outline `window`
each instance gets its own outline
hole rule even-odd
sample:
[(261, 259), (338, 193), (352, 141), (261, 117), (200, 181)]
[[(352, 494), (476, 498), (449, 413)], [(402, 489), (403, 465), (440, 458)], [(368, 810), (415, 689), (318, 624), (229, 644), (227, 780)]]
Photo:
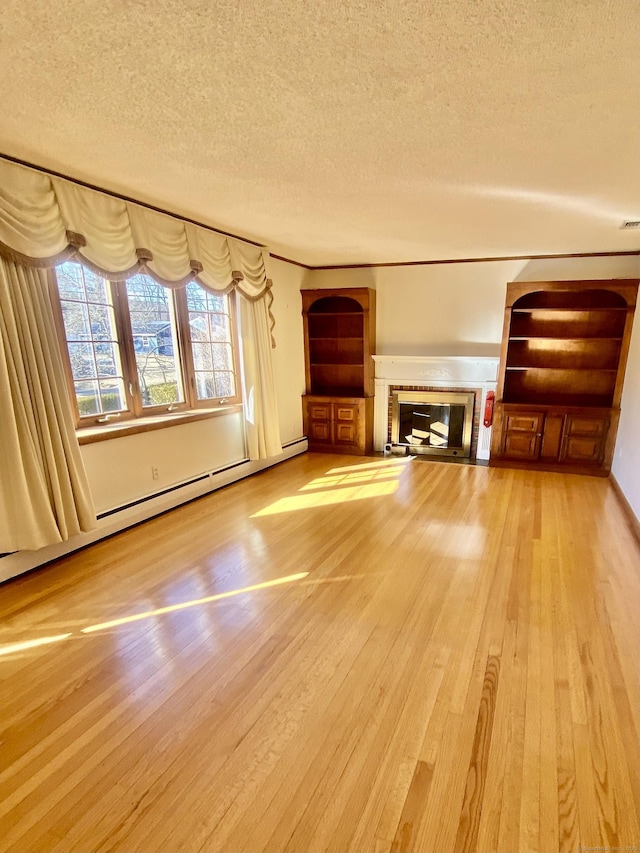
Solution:
[(223, 397), (233, 397), (235, 393), (235, 384), (233, 352), (230, 319), (225, 297), (206, 292), (193, 281), (186, 288), (188, 319), (194, 369), (196, 395), (199, 400), (213, 399)]
[(149, 275), (137, 274), (122, 282), (112, 282), (77, 263), (65, 262), (57, 267), (52, 278), (54, 302), (59, 308), (59, 328), (67, 361), (68, 378), (80, 425), (109, 421), (114, 418), (131, 418), (168, 411), (185, 410), (239, 402), (233, 308), (233, 296), (211, 294), (193, 281), (184, 288), (173, 290), (158, 285)]
[(165, 404), (169, 405), (183, 403), (185, 399), (181, 370), (176, 318), (171, 291), (159, 285), (147, 275), (135, 275), (125, 282), (127, 309), (131, 330), (137, 381), (141, 408), (146, 409)]

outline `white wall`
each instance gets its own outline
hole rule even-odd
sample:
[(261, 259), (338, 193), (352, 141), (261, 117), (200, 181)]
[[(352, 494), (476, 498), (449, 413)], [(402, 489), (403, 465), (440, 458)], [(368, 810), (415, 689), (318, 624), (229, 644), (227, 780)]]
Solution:
[(302, 303), (300, 291), (308, 274), (305, 269), (274, 259), (270, 259), (269, 274), (273, 280), (274, 303), (272, 309), (276, 322), (274, 333), (276, 348), (272, 351), (280, 422), (281, 439), (283, 444), (301, 438), (303, 429), (301, 397), (305, 389), (304, 348), (302, 318)]
[[(297, 266), (271, 259), (270, 275), (273, 280), (275, 329), (274, 374), (283, 445), (302, 439), (301, 395), (304, 391), (304, 362), (300, 288), (369, 286), (377, 290), (377, 353), (391, 355), (498, 355), (501, 339), (507, 281), (640, 277), (640, 263), (637, 257), (611, 257), (456, 264), (305, 271)], [(82, 451), (99, 514), (202, 476), (205, 480), (150, 500), (142, 506), (104, 519), (98, 532), (69, 545), (11, 555), (0, 560), (0, 581), (116, 530), (125, 523), (132, 523), (264, 467), (245, 462), (242, 416), (233, 414), (83, 446)], [(613, 466), (614, 475), (636, 515), (640, 518), (640, 349), (640, 310), (636, 316), (622, 402), (622, 412)], [(159, 467), (159, 480), (152, 481), (151, 466)], [(306, 443), (291, 448), (285, 455), (291, 455), (306, 447)], [(214, 473), (238, 462), (238, 468), (219, 474)]]
[[(211, 471), (220, 469), (246, 458), (243, 419), (241, 414), (236, 413), (82, 446), (82, 452), (98, 514), (126, 504)], [(283, 445), (302, 437), (302, 413), (300, 397), (304, 390), (304, 367), (300, 288), (304, 274), (301, 268), (274, 260), (270, 269), (273, 282), (273, 314), (276, 322), (274, 332), (277, 347), (272, 351), (281, 437)], [(150, 474), (152, 466), (158, 467), (159, 477), (155, 482)]]
[[(242, 413), (237, 412), (217, 417), (83, 445), (81, 450), (98, 515), (167, 488), (190, 480), (206, 472), (220, 469), (246, 458)], [(158, 468), (158, 478), (154, 481), (151, 471), (152, 467)]]
[[(501, 342), (507, 281), (524, 281), (581, 279), (640, 278), (640, 261), (636, 255), (523, 261), (506, 261), (398, 267), (378, 267), (341, 270), (318, 270), (310, 272), (302, 286), (312, 288), (369, 286), (377, 291), (377, 353), (388, 355), (498, 355)], [(613, 466), (614, 475), (636, 515), (640, 517), (640, 308), (636, 314), (622, 402), (622, 412)]]
[(638, 520), (640, 521), (640, 307), (636, 312), (621, 404), (621, 415), (612, 468), (612, 472)]
[[(300, 290), (306, 270), (272, 259), (269, 274), (273, 281), (273, 301), (272, 312), (276, 322), (274, 332), (277, 347), (272, 351), (281, 440), (284, 445), (299, 441), (278, 458), (261, 463), (249, 463), (246, 457), (243, 416), (238, 411), (216, 417), (84, 445), (81, 449), (97, 513), (108, 513), (131, 504), (137, 504), (134, 508), (122, 510), (100, 521), (98, 531), (77, 537), (68, 543), (34, 552), (21, 552), (0, 559), (0, 581), (42, 564), (82, 545), (190, 499), (304, 450), (301, 399), (305, 384)], [(158, 468), (158, 479), (152, 477), (152, 467)], [(151, 497), (167, 490), (173, 490), (157, 497)]]

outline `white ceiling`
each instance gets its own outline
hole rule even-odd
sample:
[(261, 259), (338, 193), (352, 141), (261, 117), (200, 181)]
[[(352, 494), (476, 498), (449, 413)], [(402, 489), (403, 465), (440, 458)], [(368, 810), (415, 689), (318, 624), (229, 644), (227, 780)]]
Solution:
[(182, 0), (5, 0), (1, 14), (1, 151), (268, 244), (273, 252), (311, 265), (403, 261), (531, 254), (637, 250), (640, 246), (640, 231), (621, 231), (622, 220), (640, 218), (640, 13), (635, 0)]

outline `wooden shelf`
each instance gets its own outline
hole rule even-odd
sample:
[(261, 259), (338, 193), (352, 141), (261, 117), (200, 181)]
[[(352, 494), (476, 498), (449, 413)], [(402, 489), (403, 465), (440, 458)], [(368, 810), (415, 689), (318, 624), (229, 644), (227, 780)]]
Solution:
[(352, 367), (364, 367), (363, 362), (332, 361), (325, 362), (316, 362), (311, 365), (311, 369), (320, 368), (324, 368), (331, 367), (329, 368)]
[(351, 398), (358, 399), (363, 398), (360, 387), (359, 386), (353, 387), (346, 386), (326, 385), (328, 386), (317, 385), (318, 390), (314, 393), (313, 397), (326, 397), (334, 402), (336, 399)]
[(589, 336), (571, 337), (565, 337), (542, 335), (525, 335), (521, 336), (513, 335), (509, 335), (509, 341), (545, 341), (562, 343), (574, 341), (622, 341), (622, 335), (617, 336), (593, 337)]
[(586, 307), (582, 308), (564, 307), (554, 307), (538, 306), (540, 307), (513, 308), (511, 313), (518, 314), (545, 313), (555, 314), (558, 313), (579, 315), (584, 314), (604, 312), (608, 313), (617, 311), (626, 312), (626, 307), (619, 306), (603, 307)]
[(610, 396), (593, 394), (537, 394), (529, 393), (525, 395), (512, 395), (508, 401), (504, 400), (505, 407), (516, 405), (524, 410), (528, 406), (559, 407), (563, 409), (573, 408), (582, 410), (586, 408), (611, 409)]
[(372, 450), (373, 427), (374, 364), (371, 356), (374, 349), (375, 331), (375, 291), (368, 288), (346, 288), (342, 289), (302, 291), (305, 352), (306, 395), (303, 399), (303, 412), (306, 432), (310, 449), (365, 453)]
[(325, 311), (319, 310), (312, 312), (310, 312), (310, 316), (317, 317), (315, 316), (328, 317), (338, 317), (358, 315), (362, 313), (361, 309), (355, 309), (351, 310), (331, 311)]
[(563, 367), (557, 367), (534, 365), (510, 365), (506, 367), (506, 371), (553, 371), (565, 373), (576, 372), (589, 372), (591, 373), (595, 370), (600, 373), (617, 373), (617, 368), (601, 368), (579, 367), (573, 367), (569, 368)]
[(608, 312), (596, 315), (591, 313), (587, 316), (572, 319), (570, 323), (555, 316), (544, 318), (533, 318), (527, 314), (514, 314), (510, 321), (509, 339), (523, 338), (528, 339), (541, 338), (560, 341), (569, 340), (592, 340), (612, 338), (623, 339), (626, 315), (620, 312)]
[(550, 470), (572, 470), (572, 465), (581, 472), (606, 473), (611, 465), (622, 386), (638, 286), (637, 280), (614, 280), (609, 281), (509, 283), (507, 293), (500, 373), (491, 451), (498, 464), (510, 459)]

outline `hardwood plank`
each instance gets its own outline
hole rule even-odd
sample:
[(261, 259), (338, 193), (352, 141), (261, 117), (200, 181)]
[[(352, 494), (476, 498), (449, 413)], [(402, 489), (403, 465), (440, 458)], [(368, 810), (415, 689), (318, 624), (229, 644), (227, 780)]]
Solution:
[(464, 797), (454, 849), (456, 851), (464, 851), (476, 848), (481, 810), (483, 804), (487, 767), (491, 741), (500, 667), (500, 657), (490, 656), (487, 661), (481, 701), (471, 759), (468, 771)]
[[(360, 853), (441, 850), (498, 851), (630, 847), (639, 844), (640, 653), (636, 625), (640, 599), (640, 553), (610, 484), (603, 479), (416, 460), (351, 457), (309, 453), (173, 511), (1, 586), (0, 612), (0, 851), (32, 853), (319, 850)], [(67, 638), (3, 655), (3, 647), (57, 634)], [(90, 633), (82, 629), (135, 615), (144, 617)]]

